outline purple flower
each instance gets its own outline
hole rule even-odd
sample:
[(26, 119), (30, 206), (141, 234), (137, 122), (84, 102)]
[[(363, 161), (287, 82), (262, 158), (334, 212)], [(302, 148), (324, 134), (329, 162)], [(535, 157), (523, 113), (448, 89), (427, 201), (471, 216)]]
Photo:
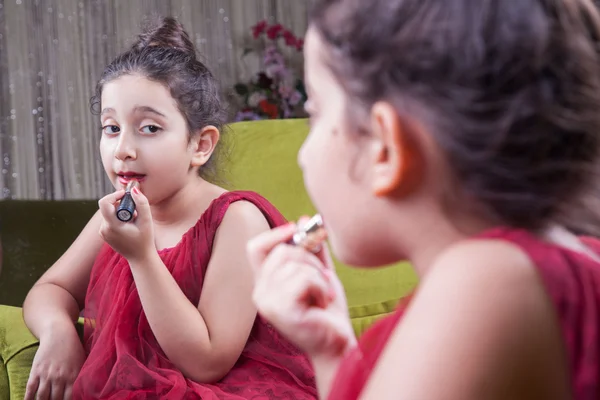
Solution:
[(295, 90), (294, 90), (289, 97), (288, 100), (290, 104), (290, 105), (294, 106), (298, 104), (302, 101), (302, 95), (299, 91)]
[(236, 114), (234, 121), (236, 122), (243, 121), (259, 120), (263, 119), (261, 116), (256, 113), (252, 111), (241, 111)]
[(265, 67), (265, 75), (266, 73), (267, 77), (274, 78), (280, 78), (286, 76), (288, 73), (287, 69), (284, 65), (278, 64), (272, 64)]
[(293, 91), (292, 87), (288, 86), (288, 85), (284, 83), (279, 87), (278, 91), (282, 98), (287, 99), (291, 96)]
[(269, 57), (275, 54), (278, 54), (279, 52), (278, 48), (274, 45), (270, 45), (265, 48), (265, 57)]
[(276, 47), (272, 46), (270, 46), (265, 50), (265, 54), (263, 60), (263, 61), (265, 65), (276, 64), (284, 65), (285, 64), (285, 60), (283, 56)]

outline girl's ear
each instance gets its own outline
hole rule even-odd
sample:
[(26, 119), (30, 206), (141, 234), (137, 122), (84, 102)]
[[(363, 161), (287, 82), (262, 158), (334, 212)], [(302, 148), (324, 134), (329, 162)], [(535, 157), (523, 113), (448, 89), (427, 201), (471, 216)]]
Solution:
[(372, 161), (372, 177), (371, 182), (372, 192), (377, 196), (399, 195), (403, 196), (412, 192), (420, 183), (423, 173), (422, 153), (408, 121), (403, 121), (392, 105), (386, 102), (378, 102), (371, 108), (371, 130), (377, 140)]
[(190, 143), (192, 154), (191, 167), (200, 167), (208, 162), (220, 138), (220, 132), (215, 126), (209, 125), (194, 133), (192, 137)]

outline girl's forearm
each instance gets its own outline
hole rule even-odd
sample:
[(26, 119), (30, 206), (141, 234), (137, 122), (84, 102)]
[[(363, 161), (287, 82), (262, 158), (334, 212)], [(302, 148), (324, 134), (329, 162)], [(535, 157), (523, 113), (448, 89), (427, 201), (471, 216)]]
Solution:
[(190, 379), (200, 382), (209, 382), (217, 380), (227, 372), (220, 369), (219, 358), (213, 353), (207, 326), (197, 307), (188, 300), (160, 258), (155, 252), (138, 261), (130, 261), (130, 265), (141, 302), (150, 326), (159, 344), (169, 359)]
[(75, 331), (75, 323), (78, 318), (80, 310), (77, 302), (69, 292), (62, 288), (52, 283), (41, 283), (35, 285), (30, 291), (25, 300), (23, 307), (23, 314), (26, 325), (37, 339), (43, 340), (44, 336), (59, 329), (62, 330), (66, 329)]

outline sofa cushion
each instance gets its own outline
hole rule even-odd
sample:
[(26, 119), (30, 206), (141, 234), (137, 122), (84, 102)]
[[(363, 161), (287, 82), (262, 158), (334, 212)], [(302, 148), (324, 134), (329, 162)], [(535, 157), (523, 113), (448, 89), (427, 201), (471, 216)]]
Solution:
[[(28, 381), (33, 359), (37, 351), (38, 345), (32, 345), (34, 346), (27, 347), (16, 353), (6, 366), (9, 382), (8, 386), (10, 395), (10, 399), (24, 399), (26, 387)], [(2, 388), (1, 383), (0, 388)]]
[[(6, 306), (0, 306), (0, 375), (6, 375), (6, 377), (0, 377), (0, 388), (4, 388), (8, 387), (10, 392), (10, 398), (21, 399), (24, 397), (24, 389), (28, 379), (31, 366), (38, 345), (38, 341), (30, 332), (23, 321), (21, 308)], [(6, 396), (5, 391), (2, 395)]]
[(355, 333), (357, 337), (360, 337), (368, 327), (372, 325), (378, 319), (394, 312), (399, 301), (398, 298), (386, 301), (363, 305), (357, 305), (349, 307), (349, 314), (353, 327)]
[(7, 373), (6, 367), (3, 362), (2, 363), (0, 359), (0, 400), (10, 400), (10, 395), (9, 391), (4, 389), (5, 388), (9, 388), (8, 371)]
[(38, 341), (29, 330), (26, 326), (22, 316), (22, 309), (17, 307), (7, 306), (0, 306), (0, 357), (5, 365), (17, 354), (22, 350), (28, 347), (37, 345)]

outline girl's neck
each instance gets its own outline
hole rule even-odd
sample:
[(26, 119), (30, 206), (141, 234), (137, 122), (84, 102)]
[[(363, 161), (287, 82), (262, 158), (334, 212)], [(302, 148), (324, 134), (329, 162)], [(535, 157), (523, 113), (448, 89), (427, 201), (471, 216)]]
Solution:
[(158, 203), (151, 205), (151, 211), (154, 224), (159, 225), (172, 225), (187, 221), (190, 219), (196, 220), (215, 198), (222, 194), (225, 190), (198, 177), (194, 177), (192, 181), (185, 185), (178, 191), (171, 196)]
[(483, 232), (497, 226), (489, 221), (478, 219), (465, 219), (457, 222), (444, 217), (441, 213), (439, 218), (431, 218), (429, 221), (425, 216), (420, 224), (412, 225), (422, 227), (409, 239), (413, 242), (407, 246), (411, 249), (408, 255), (415, 270), (421, 279), (429, 272), (430, 268), (436, 261), (440, 255), (457, 243), (475, 237)]

